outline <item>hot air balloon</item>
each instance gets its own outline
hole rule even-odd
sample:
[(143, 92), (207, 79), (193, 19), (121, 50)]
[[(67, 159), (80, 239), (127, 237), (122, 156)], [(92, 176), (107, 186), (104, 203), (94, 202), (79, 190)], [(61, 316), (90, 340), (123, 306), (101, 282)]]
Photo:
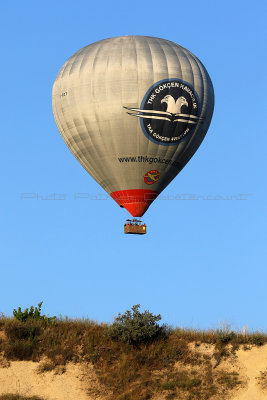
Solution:
[(212, 82), (203, 64), (189, 51), (177, 44), (160, 38), (141, 36), (124, 36), (102, 40), (84, 47), (67, 60), (58, 74), (53, 87), (52, 102), (54, 115), (59, 131), (70, 150), (85, 169), (120, 206), (125, 208), (134, 217), (141, 217), (156, 198), (186, 165), (200, 145), (209, 127), (214, 107), (214, 94)]

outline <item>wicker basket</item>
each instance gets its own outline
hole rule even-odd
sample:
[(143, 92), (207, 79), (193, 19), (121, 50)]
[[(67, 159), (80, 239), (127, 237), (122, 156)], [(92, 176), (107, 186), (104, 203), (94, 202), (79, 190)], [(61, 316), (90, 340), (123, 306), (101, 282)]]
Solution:
[(142, 225), (126, 224), (124, 227), (124, 233), (127, 234), (146, 234), (146, 225)]

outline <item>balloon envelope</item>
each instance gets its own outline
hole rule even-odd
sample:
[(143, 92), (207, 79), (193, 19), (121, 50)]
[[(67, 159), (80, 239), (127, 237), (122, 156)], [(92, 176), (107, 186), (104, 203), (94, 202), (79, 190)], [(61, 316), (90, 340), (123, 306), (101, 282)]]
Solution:
[(134, 216), (142, 216), (153, 201), (183, 168), (199, 147), (209, 127), (214, 107), (214, 93), (210, 77), (201, 62), (190, 52), (177, 44), (161, 38), (137, 36), (125, 36), (102, 40), (85, 47), (77, 52), (65, 62), (54, 83), (52, 96), (53, 110), (58, 129), (70, 150), (88, 172), (111, 196), (120, 206), (124, 207)]

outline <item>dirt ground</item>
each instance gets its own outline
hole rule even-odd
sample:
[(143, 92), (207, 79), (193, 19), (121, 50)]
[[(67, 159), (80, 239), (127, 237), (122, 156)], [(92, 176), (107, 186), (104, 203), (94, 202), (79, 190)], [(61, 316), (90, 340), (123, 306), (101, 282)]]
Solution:
[(98, 384), (97, 379), (93, 370), (92, 366), (86, 366), (86, 376), (84, 372), (85, 367), (78, 364), (68, 364), (64, 373), (59, 368), (59, 370), (42, 373), (37, 373), (38, 363), (27, 361), (18, 361), (10, 363), (9, 367), (6, 365), (0, 366), (0, 394), (9, 393), (18, 394), (31, 396), (36, 395), (48, 400), (72, 400), (76, 399), (83, 400), (95, 400), (97, 399), (96, 395), (89, 395), (88, 388), (96, 388)]
[[(37, 395), (47, 400), (71, 400), (75, 399), (84, 400), (106, 400), (103, 388), (99, 387), (95, 373), (92, 366), (79, 364), (68, 364), (65, 371), (60, 369), (43, 373), (37, 373), (38, 364), (33, 362), (19, 361), (8, 363), (0, 360), (0, 394), (9, 393), (18, 393), (22, 395)], [(259, 378), (262, 372), (267, 371), (267, 345), (260, 347), (253, 347), (249, 350), (238, 350), (234, 368), (239, 372), (242, 378), (246, 381), (246, 385), (233, 395), (232, 400), (267, 400), (267, 390), (262, 388), (259, 382)], [(229, 365), (233, 370), (233, 364)]]
[(267, 400), (267, 390), (263, 390), (259, 382), (259, 378), (262, 372), (267, 371), (267, 345), (261, 347), (254, 347), (250, 350), (245, 351), (241, 350), (237, 351), (238, 362), (240, 366), (240, 373), (247, 378), (247, 387), (244, 389), (239, 391), (233, 399), (234, 400)]

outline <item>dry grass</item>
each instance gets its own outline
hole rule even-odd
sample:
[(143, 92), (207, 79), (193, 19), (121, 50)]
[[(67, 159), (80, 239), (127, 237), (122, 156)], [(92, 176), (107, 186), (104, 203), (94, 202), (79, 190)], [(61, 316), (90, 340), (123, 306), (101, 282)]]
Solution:
[(260, 386), (262, 390), (267, 391), (267, 370), (261, 372), (259, 377), (257, 379), (258, 383)]
[[(64, 373), (64, 366), (68, 361), (77, 362), (88, 362), (93, 364), (100, 383), (111, 393), (110, 400), (146, 400), (151, 399), (153, 394), (162, 393), (162, 399), (169, 399), (206, 400), (220, 398), (221, 400), (232, 390), (241, 385), (239, 374), (220, 370), (216, 368), (222, 360), (232, 354), (239, 346), (262, 345), (267, 342), (266, 335), (259, 333), (247, 334), (235, 333), (228, 330), (208, 331), (200, 331), (175, 329), (167, 336), (148, 344), (142, 344), (136, 346), (113, 340), (107, 335), (108, 326), (104, 324), (100, 325), (88, 320), (58, 320), (51, 325), (42, 321), (28, 321), (23, 323), (11, 318), (0, 318), (0, 331), (5, 332), (0, 341), (0, 354), (2, 351), (6, 360), (29, 360), (40, 362), (38, 369), (40, 373), (54, 369)], [(199, 348), (204, 344), (213, 345), (211, 353), (200, 352)], [(22, 397), (0, 397), (0, 400), (22, 400)], [(40, 400), (32, 396), (31, 400)]]

